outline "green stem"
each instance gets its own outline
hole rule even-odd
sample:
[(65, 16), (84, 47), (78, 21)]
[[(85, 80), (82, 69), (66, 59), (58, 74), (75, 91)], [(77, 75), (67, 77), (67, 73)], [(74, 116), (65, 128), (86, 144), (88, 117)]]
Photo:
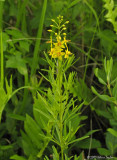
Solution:
[(3, 48), (2, 34), (2, 23), (3, 9), (3, 2), (0, 2), (0, 51), (1, 57), (0, 55), (1, 67), (0, 65), (1, 69), (1, 76), (0, 74), (1, 78), (0, 76), (1, 80), (0, 78), (1, 86), (2, 88), (4, 85), (4, 61)]
[(4, 60), (3, 49), (2, 36), (2, 31), (0, 31), (0, 45), (1, 59), (1, 81), (0, 79), (1, 83), (1, 87), (3, 88), (4, 84)]
[(61, 62), (62, 61), (58, 60), (58, 80), (59, 92), (60, 96), (59, 94), (60, 98), (59, 102), (60, 104), (60, 111), (59, 116), (60, 122), (59, 120), (60, 132), (60, 143), (61, 147), (60, 145), (61, 149), (61, 159), (64, 160), (64, 150), (63, 145), (64, 147), (63, 142), (63, 115), (62, 100), (62, 89), (61, 91), (62, 85), (62, 79), (63, 77), (61, 67)]
[(107, 87), (110, 95), (112, 98), (112, 92), (111, 91), (110, 84), (111, 83), (107, 82)]
[(43, 27), (44, 23), (45, 16), (47, 5), (47, 0), (44, 0), (42, 11), (41, 16), (40, 23), (38, 29), (37, 38), (34, 50), (34, 55), (33, 53), (34, 57), (33, 55), (32, 65), (31, 72), (31, 76), (35, 74), (37, 65), (38, 63), (38, 59), (39, 55), (38, 54), (41, 40)]
[(90, 47), (88, 53), (86, 61), (86, 65), (84, 73), (83, 81), (85, 81), (87, 71), (89, 59), (90, 58), (90, 54), (93, 42), (96, 31), (96, 28), (92, 38)]
[[(23, 101), (20, 109), (19, 114), (21, 114), (25, 109), (26, 104), (28, 96), (28, 90), (26, 89), (24, 89)], [(24, 76), (25, 80), (25, 86), (28, 86), (28, 73)]]

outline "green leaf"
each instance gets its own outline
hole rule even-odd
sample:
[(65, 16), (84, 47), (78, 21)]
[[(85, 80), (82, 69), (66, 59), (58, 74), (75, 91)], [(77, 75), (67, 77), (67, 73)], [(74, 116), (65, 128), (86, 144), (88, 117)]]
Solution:
[(21, 73), (19, 74), (26, 75), (27, 73), (26, 61), (21, 57), (21, 56), (20, 52), (17, 52), (17, 54), (13, 56), (10, 56), (8, 60), (6, 62), (6, 67), (9, 68), (15, 68)]
[(8, 98), (10, 98), (12, 94), (12, 77), (11, 75), (10, 82), (10, 86), (8, 83), (7, 79), (5, 79), (6, 85), (7, 94)]
[(5, 106), (8, 99), (7, 95), (4, 90), (4, 89), (0, 87), (0, 122), (1, 120), (2, 113), (3, 111)]
[(73, 143), (78, 142), (87, 138), (89, 138), (89, 136), (82, 136), (82, 137), (69, 142), (68, 145)]
[(92, 130), (88, 132), (84, 135), (87, 136), (88, 136), (100, 130)]
[[(114, 134), (116, 133), (112, 130), (109, 129), (109, 131), (108, 132), (106, 132), (106, 138), (105, 138), (106, 139), (106, 145), (110, 152), (111, 152), (111, 155), (114, 155), (116, 152), (117, 151), (117, 136), (113, 135)], [(112, 128), (115, 130), (116, 129), (117, 130), (117, 127)], [(110, 141), (111, 138), (111, 141)], [(111, 131), (109, 132), (109, 131)], [(111, 132), (111, 133), (110, 133)]]
[(116, 20), (117, 16), (116, 12), (117, 14), (117, 7), (115, 7), (114, 2), (113, 0), (106, 1), (104, 0), (105, 3), (104, 8), (106, 8), (108, 12), (107, 13), (105, 16), (107, 20), (107, 21), (111, 22), (113, 26), (116, 33), (117, 33), (117, 21)]
[(21, 130), (22, 140), (22, 147), (25, 154), (26, 155), (29, 157), (31, 155), (37, 155), (38, 151), (37, 147), (36, 149), (34, 142), (33, 144), (32, 142), (28, 135), (27, 135), (22, 131)]
[(20, 46), (22, 49), (27, 51), (28, 53), (29, 51), (30, 43), (27, 41), (22, 40), (20, 41), (19, 42)]
[(116, 99), (117, 101), (117, 80), (116, 83), (114, 86), (114, 87), (112, 91), (113, 95)]
[(53, 153), (54, 151), (53, 158), (55, 160), (59, 160), (59, 153), (58, 153), (56, 148), (53, 146), (52, 145)]
[(72, 86), (70, 90), (71, 94), (72, 92), (75, 97), (77, 96), (79, 101), (84, 100), (86, 105), (87, 104), (93, 99), (91, 98), (93, 98), (91, 90), (90, 90), (82, 79), (79, 79), (79, 81), (76, 81)]
[[(53, 119), (53, 117), (54, 116), (53, 114), (53, 112), (51, 108), (53, 106), (49, 105), (48, 104), (45, 98), (43, 97), (38, 93), (37, 99), (36, 97), (34, 100), (33, 111), (35, 119), (41, 128), (43, 128), (44, 127), (42, 121), (43, 120), (45, 121), (43, 122), (47, 125), (49, 120)], [(52, 117), (51, 115), (53, 115), (53, 116)]]
[(30, 139), (31, 139), (32, 143), (34, 143), (35, 146), (39, 149), (41, 149), (43, 147), (43, 143), (42, 142), (43, 138), (38, 134), (43, 132), (41, 130), (40, 128), (34, 120), (28, 115), (26, 115), (26, 119), (24, 125), (25, 130)]
[(101, 116), (105, 117), (105, 118), (110, 119), (114, 116), (111, 115), (113, 114), (111, 113), (107, 110), (103, 111), (105, 110), (100, 109), (96, 109), (96, 113)]
[(91, 149), (98, 148), (102, 147), (101, 146), (101, 145), (100, 141), (99, 141), (95, 139), (89, 139), (91, 138), (83, 140), (79, 143), (77, 143), (77, 146), (80, 148), (85, 149), (89, 149), (90, 145), (91, 142)]
[(115, 98), (114, 97), (110, 97), (107, 95), (101, 95), (97, 92), (93, 86), (91, 88), (94, 94), (95, 94), (101, 99), (105, 101), (112, 102), (116, 104), (117, 103)]
[(111, 154), (112, 153), (108, 150), (104, 148), (97, 148), (98, 153), (103, 156), (110, 156)]
[(75, 0), (73, 1), (72, 1), (68, 7), (69, 8), (73, 7), (75, 5), (82, 0)]
[(8, 114), (7, 116), (14, 119), (22, 121), (26, 120), (25, 119), (25, 117), (17, 114), (12, 113), (14, 114), (10, 113), (12, 114)]
[(99, 71), (97, 67), (94, 72), (100, 83), (104, 84), (102, 85), (108, 85), (106, 83), (99, 74)]
[(108, 131), (113, 135), (116, 137), (117, 137), (117, 131), (113, 130), (115, 129), (109, 128), (106, 130)]
[(27, 160), (27, 159), (21, 156), (15, 155), (14, 155), (10, 157), (10, 159), (17, 160)]
[(13, 145), (0, 145), (0, 149), (3, 150), (7, 150), (13, 148)]
[[(113, 50), (117, 49), (117, 41), (116, 43), (117, 37), (115, 33), (114, 35), (114, 32), (110, 30), (106, 30), (108, 29), (104, 30), (103, 30), (98, 33), (98, 37), (100, 38), (101, 45), (104, 49), (105, 50), (105, 54), (107, 57), (111, 57), (109, 56), (115, 51)], [(106, 69), (105, 66), (104, 68)], [(106, 59), (105, 60), (106, 62)]]

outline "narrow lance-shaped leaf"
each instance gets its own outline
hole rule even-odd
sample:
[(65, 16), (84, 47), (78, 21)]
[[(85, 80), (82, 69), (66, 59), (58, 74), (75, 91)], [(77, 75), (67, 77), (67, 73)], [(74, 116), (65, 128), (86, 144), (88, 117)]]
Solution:
[(101, 95), (97, 92), (93, 86), (91, 88), (94, 94), (95, 94), (101, 99), (105, 101), (111, 102), (115, 104), (117, 104), (117, 102), (115, 98), (114, 97), (110, 97), (107, 95)]

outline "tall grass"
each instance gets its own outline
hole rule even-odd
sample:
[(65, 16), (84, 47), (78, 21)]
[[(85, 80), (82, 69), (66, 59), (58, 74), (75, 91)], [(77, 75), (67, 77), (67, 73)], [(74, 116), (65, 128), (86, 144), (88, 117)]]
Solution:
[(1, 66), (0, 64), (1, 70), (1, 76), (0, 74), (1, 78), (0, 76), (1, 80), (0, 78), (1, 86), (2, 88), (4, 85), (4, 62), (3, 49), (2, 35), (2, 23), (3, 9), (3, 3), (4, 2), (0, 1), (0, 54), (1, 54), (0, 58)]
[(34, 50), (32, 63), (31, 74), (32, 75), (34, 75), (35, 74), (38, 62), (39, 55), (39, 51), (40, 45), (42, 34), (44, 22), (45, 16), (47, 5), (47, 0), (44, 0), (43, 5), (41, 16), (39, 26), (38, 27), (37, 38)]

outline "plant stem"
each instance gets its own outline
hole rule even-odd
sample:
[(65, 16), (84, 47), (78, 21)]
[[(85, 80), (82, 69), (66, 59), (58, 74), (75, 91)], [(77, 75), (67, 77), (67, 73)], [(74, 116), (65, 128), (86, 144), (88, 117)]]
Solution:
[(60, 143), (61, 147), (60, 145), (61, 149), (61, 156), (62, 160), (64, 160), (63, 150), (64, 151), (63, 145), (64, 147), (63, 142), (63, 115), (62, 100), (62, 89), (61, 91), (62, 83), (62, 79), (63, 77), (61, 67), (61, 62), (62, 61), (58, 60), (58, 78), (59, 92), (60, 96), (59, 94), (60, 98), (59, 102), (60, 104), (60, 111), (59, 116), (60, 122), (59, 120), (60, 134)]
[[(24, 111), (26, 104), (28, 96), (28, 90), (26, 89), (24, 89), (23, 101), (21, 107), (19, 111), (19, 115), (20, 114)], [(28, 86), (28, 73), (24, 76), (25, 80), (25, 86)]]
[(1, 67), (0, 65), (1, 69), (1, 76), (0, 74), (1, 78), (0, 76), (1, 80), (0, 78), (1, 86), (2, 88), (4, 85), (4, 61), (3, 48), (2, 34), (2, 23), (3, 9), (3, 3), (4, 2), (0, 1), (0, 51), (1, 57), (0, 55), (1, 61), (0, 59), (1, 63)]
[(34, 54), (32, 62), (31, 75), (31, 76), (35, 74), (37, 65), (38, 63), (38, 54), (41, 40), (43, 27), (44, 23), (45, 16), (47, 5), (47, 0), (44, 0), (42, 11), (41, 16), (40, 23), (38, 29), (37, 38), (34, 50)]
[(96, 32), (96, 28), (92, 38), (90, 47), (88, 53), (86, 61), (86, 65), (84, 73), (83, 81), (85, 81), (87, 71), (88, 65), (89, 60), (92, 46), (94, 38)]

